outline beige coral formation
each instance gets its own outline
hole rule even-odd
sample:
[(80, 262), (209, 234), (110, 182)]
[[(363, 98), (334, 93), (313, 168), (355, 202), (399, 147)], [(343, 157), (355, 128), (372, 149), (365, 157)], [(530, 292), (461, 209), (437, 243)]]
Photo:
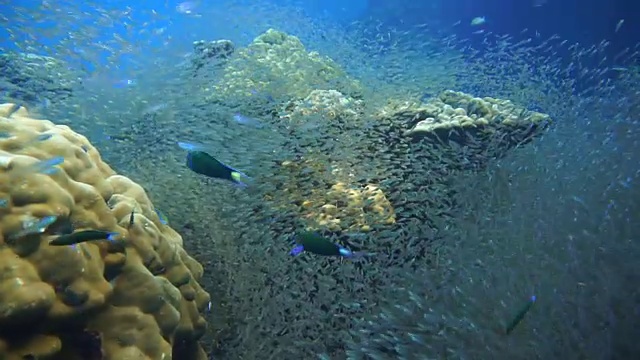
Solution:
[(307, 96), (303, 99), (290, 101), (285, 107), (285, 112), (279, 117), (292, 123), (303, 124), (310, 119), (316, 118), (316, 115), (320, 115), (323, 119), (330, 120), (338, 119), (356, 121), (363, 108), (363, 101), (354, 99), (336, 90), (314, 90)]
[(220, 100), (224, 98), (244, 98), (265, 97), (288, 100), (307, 97), (314, 89), (336, 89), (350, 96), (361, 93), (362, 88), (358, 81), (350, 78), (334, 61), (315, 52), (308, 52), (298, 38), (270, 28), (245, 48), (237, 49), (234, 55), (225, 66), (220, 80), (210, 88), (204, 90), (210, 93), (207, 98), (211, 101)]
[[(362, 185), (354, 181), (354, 172), (358, 172), (354, 165), (348, 163), (349, 159), (327, 159), (324, 154), (308, 152), (303, 159), (281, 163), (288, 180), (280, 194), (273, 195), (288, 200), (281, 202), (297, 205), (296, 211), (305, 222), (306, 227), (313, 230), (324, 229), (334, 231), (369, 231), (373, 225), (390, 225), (395, 223), (395, 214), (391, 204), (376, 183)], [(336, 90), (313, 90), (305, 99), (289, 101), (279, 118), (293, 128), (297, 127), (311, 131), (310, 142), (328, 137), (338, 139), (348, 147), (347, 152), (353, 152), (352, 148), (354, 139), (349, 138), (349, 134), (341, 131), (339, 125), (357, 126), (362, 117), (363, 102), (347, 96)], [(319, 166), (327, 161), (331, 163), (329, 167)], [(309, 184), (316, 184), (309, 190)]]
[(303, 217), (313, 221), (310, 228), (319, 229), (328, 229), (334, 231), (342, 231), (347, 230), (368, 232), (372, 225), (391, 225), (395, 223), (395, 214), (391, 205), (381, 189), (376, 184), (367, 184), (364, 188), (354, 187), (342, 182), (336, 182), (325, 193), (315, 192), (310, 198), (314, 200), (306, 200), (302, 203)]
[(403, 104), (395, 104), (384, 108), (379, 112), (378, 117), (396, 119), (409, 119), (414, 126), (404, 134), (410, 136), (437, 135), (444, 139), (453, 131), (459, 131), (476, 133), (481, 130), (487, 132), (494, 133), (500, 129), (505, 129), (514, 136), (516, 130), (524, 130), (526, 137), (530, 137), (547, 128), (552, 121), (548, 115), (533, 111), (529, 111), (516, 105), (510, 101), (486, 97), (482, 98), (474, 97), (465, 93), (448, 90), (436, 97), (431, 99), (425, 104), (417, 104), (408, 102)]
[[(305, 222), (306, 229), (315, 230), (348, 231), (369, 231), (372, 226), (390, 225), (395, 223), (395, 213), (391, 204), (377, 184), (367, 184), (363, 186), (340, 180), (333, 174), (326, 174), (323, 167), (317, 166), (319, 163), (310, 160), (296, 161), (283, 161), (282, 168), (290, 174), (289, 180), (280, 191), (279, 195), (291, 200), (287, 203), (296, 207), (296, 211)], [(317, 184), (309, 193), (305, 185), (311, 182)], [(296, 179), (303, 182), (296, 184)]]
[[(0, 250), (0, 359), (185, 359), (207, 359), (198, 342), (207, 325), (202, 315), (210, 307), (209, 296), (198, 283), (203, 273), (203, 267), (184, 251), (181, 236), (159, 219), (143, 188), (124, 176), (117, 175), (101, 158), (99, 153), (84, 137), (65, 126), (55, 125), (47, 120), (32, 119), (23, 107), (16, 112), (13, 104), (0, 105)], [(73, 228), (68, 231), (99, 230), (118, 233), (114, 240), (91, 241), (67, 246), (53, 246), (48, 243), (57, 237), (67, 225)], [(64, 161), (51, 171), (36, 171), (34, 165), (40, 161), (63, 156)], [(39, 231), (24, 232), (41, 219), (53, 216), (56, 221)]]

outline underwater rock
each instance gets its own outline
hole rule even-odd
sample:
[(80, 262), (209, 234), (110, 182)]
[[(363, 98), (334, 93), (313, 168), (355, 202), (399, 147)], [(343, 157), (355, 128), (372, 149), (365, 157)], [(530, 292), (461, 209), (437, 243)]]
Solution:
[(0, 92), (4, 93), (5, 100), (17, 101), (29, 106), (46, 106), (50, 103), (60, 103), (72, 96), (74, 89), (78, 84), (78, 77), (74, 75), (62, 61), (51, 57), (25, 53), (7, 53), (0, 55)]
[[(343, 94), (336, 90), (313, 90), (306, 98), (288, 102), (280, 113), (279, 121), (287, 128), (294, 143), (292, 147), (300, 149), (299, 157), (293, 157), (281, 163), (281, 170), (277, 175), (282, 178), (282, 184), (277, 191), (268, 194), (266, 200), (273, 202), (275, 208), (291, 211), (297, 214), (308, 230), (352, 231), (368, 231), (374, 227), (395, 224), (395, 213), (383, 190), (377, 182), (368, 178), (371, 174), (370, 168), (376, 161), (363, 162), (357, 159), (360, 155), (367, 156), (368, 151), (364, 149), (370, 143), (361, 133), (364, 109), (364, 101), (354, 99)], [(304, 150), (318, 147), (323, 151), (317, 152)]]
[(237, 49), (225, 65), (221, 76), (205, 95), (209, 102), (246, 104), (256, 102), (256, 108), (263, 107), (273, 109), (275, 104), (282, 104), (288, 101), (305, 98), (314, 90), (327, 90), (334, 89), (352, 98), (360, 98), (362, 89), (359, 82), (349, 77), (334, 61), (315, 52), (308, 52), (298, 38), (270, 28), (245, 48)]
[(227, 60), (231, 57), (235, 50), (235, 45), (229, 40), (218, 40), (206, 42), (206, 41), (201, 40), (193, 42), (193, 55), (191, 59), (192, 69), (192, 76), (198, 76), (202, 69), (211, 66), (217, 68), (225, 64)]
[[(478, 98), (465, 93), (448, 90), (444, 92), (437, 97), (432, 99), (425, 105), (416, 109), (411, 121), (415, 126), (404, 134), (417, 137), (435, 135), (443, 139), (452, 139), (451, 130), (459, 130), (474, 134), (479, 131), (492, 132), (504, 130), (509, 131), (507, 145), (513, 146), (524, 141), (530, 141), (536, 136), (541, 134), (552, 122), (549, 116), (535, 111), (529, 111), (512, 103), (508, 100), (495, 99), (490, 97)], [(456, 142), (465, 143), (464, 138), (456, 138)], [(518, 130), (524, 130), (525, 134), (518, 134)]]
[(363, 112), (363, 100), (357, 100), (347, 96), (336, 90), (313, 90), (308, 96), (303, 99), (294, 100), (285, 105), (280, 119), (286, 119), (292, 124), (304, 124), (308, 123), (309, 119), (317, 119), (318, 115), (324, 120), (332, 120), (339, 119), (342, 121), (357, 121), (357, 117)]
[(490, 97), (478, 98), (465, 93), (448, 90), (424, 103), (408, 102), (390, 104), (379, 111), (377, 117), (382, 120), (393, 121), (408, 127), (404, 134), (417, 141), (429, 139), (463, 152), (464, 162), (476, 164), (485, 162), (491, 157), (502, 157), (512, 148), (528, 143), (545, 132), (553, 122), (549, 115), (524, 109), (508, 100), (496, 99)]
[[(281, 199), (277, 202), (284, 205), (283, 210), (292, 210), (300, 216), (307, 230), (353, 231), (369, 231), (372, 227), (395, 224), (395, 214), (394, 209), (379, 185), (370, 183), (361, 184), (347, 174), (342, 174), (349, 171), (336, 168), (327, 174), (327, 170), (320, 162), (311, 160), (282, 162), (283, 174), (289, 173), (288, 181), (282, 187), (277, 194), (271, 194), (267, 200), (271, 200), (275, 197), (285, 198), (290, 200), (286, 202)], [(310, 189), (307, 185), (316, 184)]]

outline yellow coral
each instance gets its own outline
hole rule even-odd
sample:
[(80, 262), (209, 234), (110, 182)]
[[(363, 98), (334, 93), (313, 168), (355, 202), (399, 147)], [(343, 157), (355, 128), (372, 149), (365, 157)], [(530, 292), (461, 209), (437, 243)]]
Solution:
[[(198, 284), (204, 269), (183, 250), (181, 236), (159, 220), (150, 201), (142, 187), (125, 177), (118, 175), (102, 161), (98, 152), (83, 136), (72, 131), (69, 127), (56, 125), (49, 121), (32, 119), (24, 107), (12, 113), (14, 104), (0, 105), (0, 212), (0, 359), (29, 358), (86, 359), (86, 345), (81, 339), (93, 339), (96, 350), (107, 359), (205, 359), (206, 355), (197, 342), (207, 327), (201, 313), (210, 307), (209, 296)], [(119, 233), (117, 241), (98, 241), (82, 243), (75, 246), (51, 246), (47, 243), (56, 237), (53, 228), (69, 222), (75, 230), (95, 229)], [(16, 232), (22, 231), (25, 221), (56, 215), (56, 221), (41, 233), (15, 237)], [(25, 170), (38, 161), (55, 157), (65, 158), (58, 171), (52, 174)], [(134, 222), (130, 225), (130, 213), (135, 210)]]
[[(283, 170), (288, 172), (291, 180), (280, 193), (266, 196), (265, 200), (273, 202), (276, 207), (288, 208), (297, 204), (296, 210), (306, 222), (306, 226), (309, 230), (326, 229), (333, 231), (369, 231), (372, 225), (392, 225), (396, 222), (395, 212), (392, 205), (380, 188), (374, 184), (368, 184), (364, 186), (349, 184), (349, 176), (339, 176), (345, 178), (345, 182), (337, 180), (335, 174), (330, 177), (335, 180), (327, 183), (327, 178), (323, 172), (327, 169), (317, 161), (307, 160), (300, 161), (286, 161), (282, 163)], [(323, 184), (316, 187), (309, 192), (304, 190), (309, 182)], [(302, 181), (302, 184), (296, 183), (295, 179), (305, 179), (306, 177), (314, 181)], [(334, 173), (342, 173), (337, 168)]]

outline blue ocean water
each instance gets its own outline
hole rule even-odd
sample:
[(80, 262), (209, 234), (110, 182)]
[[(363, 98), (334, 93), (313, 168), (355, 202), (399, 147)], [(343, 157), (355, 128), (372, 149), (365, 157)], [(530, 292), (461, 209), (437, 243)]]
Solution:
[[(640, 226), (640, 40), (639, 5), (627, 1), (523, 0), (392, 1), (388, 0), (320, 1), (78, 1), (27, 0), (0, 3), (1, 101), (24, 105), (33, 113), (85, 135), (112, 169), (140, 184), (162, 213), (162, 225), (170, 226), (183, 237), (185, 250), (205, 267), (198, 282), (212, 296), (208, 307), (194, 310), (210, 324), (206, 333), (179, 327), (161, 337), (171, 345), (173, 359), (205, 359), (186, 345), (198, 342), (210, 359), (605, 359), (639, 359), (638, 347)], [(70, 323), (70, 333), (91, 333), (91, 359), (118, 359), (115, 343), (143, 349), (134, 319), (117, 340), (91, 328), (91, 321), (80, 316)], [(183, 143), (195, 143), (229, 171), (188, 171)], [(354, 259), (304, 249), (289, 255), (302, 230), (320, 233), (322, 246), (365, 255)], [(54, 359), (83, 347), (67, 335), (59, 336), (65, 347)], [(54, 321), (25, 327), (55, 335), (62, 327)], [(245, 188), (226, 186), (244, 172), (251, 180)], [(187, 293), (173, 277), (153, 274), (176, 286), (169, 295)], [(13, 151), (12, 134), (2, 131), (2, 151)], [(187, 316), (173, 308), (145, 315)], [(0, 340), (11, 338), (0, 317)], [(13, 202), (2, 197), (0, 211)], [(39, 140), (23, 144), (24, 149), (44, 142)]]

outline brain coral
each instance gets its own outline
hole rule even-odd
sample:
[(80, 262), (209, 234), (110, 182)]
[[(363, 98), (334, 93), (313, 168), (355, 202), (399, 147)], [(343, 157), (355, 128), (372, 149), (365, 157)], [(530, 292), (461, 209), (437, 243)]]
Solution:
[[(184, 251), (181, 236), (160, 220), (143, 188), (126, 177), (118, 175), (102, 161), (98, 152), (85, 137), (74, 132), (68, 127), (30, 118), (26, 109), (6, 104), (0, 106), (0, 359), (205, 359), (206, 355), (197, 341), (206, 330), (206, 323), (201, 314), (210, 307), (209, 296), (197, 283), (204, 269)], [(100, 230), (118, 233), (114, 240), (90, 241), (70, 246), (54, 246), (48, 243), (60, 234), (85, 230)], [(65, 160), (55, 167), (37, 167), (38, 161), (61, 157)], [(42, 223), (48, 217), (53, 221)]]

